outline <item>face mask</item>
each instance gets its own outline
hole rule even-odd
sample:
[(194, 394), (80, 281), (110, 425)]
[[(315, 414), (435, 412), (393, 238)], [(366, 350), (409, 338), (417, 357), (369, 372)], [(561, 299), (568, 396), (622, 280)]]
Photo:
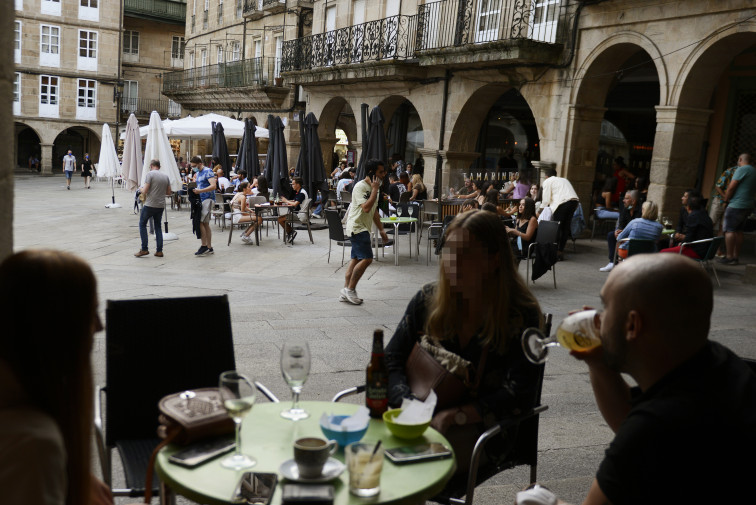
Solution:
[(197, 173), (199, 169), (197, 168), (199, 167), (193, 166), (192, 169), (193, 172), (196, 173)]

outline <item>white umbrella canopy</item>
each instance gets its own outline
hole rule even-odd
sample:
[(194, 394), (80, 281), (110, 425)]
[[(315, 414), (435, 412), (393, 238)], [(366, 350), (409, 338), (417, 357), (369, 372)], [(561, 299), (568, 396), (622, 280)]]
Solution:
[[(164, 129), (169, 136), (171, 132), (171, 125), (174, 121), (170, 119), (166, 119), (162, 121)], [(147, 135), (149, 127), (150, 126), (146, 125), (139, 128), (138, 130), (140, 138), (145, 138)], [(125, 130), (120, 136), (120, 140), (125, 140), (126, 134)]]
[[(226, 138), (242, 138), (244, 133), (244, 122), (220, 115), (211, 113), (196, 117), (189, 116), (176, 121), (172, 121), (169, 136), (173, 137), (192, 138), (210, 138), (212, 134), (212, 122), (223, 124), (224, 133)], [(259, 138), (268, 138), (268, 129), (257, 127), (254, 135)]]
[(138, 122), (133, 112), (129, 118), (126, 125), (126, 129), (123, 136), (125, 136), (122, 168), (127, 190), (134, 191), (140, 184), (143, 164)]
[(165, 173), (169, 178), (172, 191), (179, 191), (182, 186), (180, 175), (172, 149), (159, 115), (155, 110), (151, 113), (142, 169), (140, 184), (143, 184), (149, 169), (150, 161), (154, 159), (159, 160), (161, 165), (160, 172)]
[(100, 151), (97, 169), (97, 175), (100, 177), (116, 177), (122, 172), (109, 126), (106, 122), (103, 126)]

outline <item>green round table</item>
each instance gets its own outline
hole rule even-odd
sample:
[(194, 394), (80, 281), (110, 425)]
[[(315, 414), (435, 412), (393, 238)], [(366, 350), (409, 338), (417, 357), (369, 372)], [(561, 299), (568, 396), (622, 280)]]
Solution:
[[(323, 402), (301, 402), (301, 406), (311, 414), (309, 418), (295, 422), (280, 418), (280, 412), (290, 406), (289, 402), (256, 404), (242, 424), (242, 442), (243, 452), (255, 458), (258, 464), (247, 471), (276, 473), (279, 477), (279, 482), (270, 505), (281, 504), (281, 485), (287, 482), (279, 473), (280, 464), (293, 457), (292, 442), (299, 438), (309, 436), (325, 438), (319, 426), (321, 414), (352, 415), (358, 408), (356, 404)], [(381, 491), (377, 498), (368, 499), (352, 496), (348, 490), (348, 469), (334, 481), (334, 505), (383, 504), (415, 504), (420, 503), (439, 493), (453, 474), (456, 467), (453, 457), (446, 459), (412, 463), (399, 466), (385, 458), (381, 478)], [(168, 457), (183, 448), (170, 444), (159, 452), (156, 463), (156, 470), (162, 482), (164, 494), (176, 493), (202, 504), (229, 504), (237, 484), (244, 471), (235, 471), (223, 468), (220, 463), (230, 452), (192, 469), (169, 463)], [(362, 442), (376, 442), (381, 439), (385, 449), (422, 443), (437, 442), (450, 446), (447, 440), (430, 427), (421, 438), (409, 441), (393, 437), (381, 420), (372, 419)], [(341, 447), (333, 456), (344, 463), (344, 454)], [(168, 496), (163, 503), (171, 503)]]
[[(409, 224), (418, 222), (418, 218), (410, 217), (401, 217), (395, 218), (385, 217), (380, 219), (380, 222), (384, 224), (392, 224), (394, 227), (394, 250), (395, 266), (399, 266), (398, 255), (398, 241), (399, 233), (398, 228), (400, 224)], [(409, 253), (411, 259), (412, 241), (412, 229), (410, 226), (409, 237)], [(419, 260), (419, 243), (417, 253)]]

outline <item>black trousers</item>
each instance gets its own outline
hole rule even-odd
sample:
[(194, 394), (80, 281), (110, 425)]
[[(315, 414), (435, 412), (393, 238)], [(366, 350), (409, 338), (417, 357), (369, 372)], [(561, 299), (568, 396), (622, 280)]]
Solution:
[(566, 243), (571, 234), (571, 224), (572, 218), (579, 204), (579, 200), (573, 200), (562, 203), (554, 212), (551, 220), (560, 222), (558, 234), (558, 251), (561, 252), (564, 250)]

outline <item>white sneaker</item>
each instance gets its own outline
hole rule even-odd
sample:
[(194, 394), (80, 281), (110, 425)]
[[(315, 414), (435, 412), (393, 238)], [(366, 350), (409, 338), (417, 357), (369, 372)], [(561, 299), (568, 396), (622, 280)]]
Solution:
[(356, 305), (362, 304), (364, 299), (358, 298), (356, 290), (350, 290), (347, 288), (342, 288), (340, 292), (341, 296), (339, 298), (344, 297), (346, 302)]
[(252, 236), (243, 235), (242, 234), (241, 239), (244, 243), (250, 243), (254, 240), (250, 237)]
[(610, 272), (614, 267), (615, 266), (613, 262), (609, 262), (606, 266), (599, 269), (602, 272)]

